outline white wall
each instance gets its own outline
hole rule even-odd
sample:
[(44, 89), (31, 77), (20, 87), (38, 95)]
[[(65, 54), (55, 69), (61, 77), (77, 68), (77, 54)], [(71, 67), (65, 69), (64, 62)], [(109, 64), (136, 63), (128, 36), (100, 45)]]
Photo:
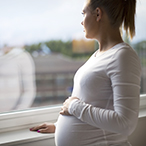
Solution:
[(129, 137), (129, 140), (132, 145), (133, 146), (146, 146), (146, 117), (141, 117), (143, 118), (139, 118), (138, 124), (136, 129), (133, 134)]

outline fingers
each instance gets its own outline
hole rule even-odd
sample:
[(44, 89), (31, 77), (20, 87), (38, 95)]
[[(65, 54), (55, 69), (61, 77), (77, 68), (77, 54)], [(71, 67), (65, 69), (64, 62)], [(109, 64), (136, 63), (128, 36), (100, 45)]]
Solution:
[(78, 99), (79, 101), (79, 98), (77, 97), (70, 97), (68, 98), (73, 100), (74, 99)]
[(45, 129), (40, 129), (36, 131), (39, 133), (50, 133), (48, 128), (43, 128)]
[(69, 106), (72, 100), (77, 99), (79, 100), (79, 98), (75, 97), (68, 97), (63, 104), (63, 106), (61, 108), (60, 114), (65, 115), (70, 115), (68, 111)]
[(30, 131), (37, 131), (39, 133), (54, 133), (56, 128), (54, 124), (52, 123), (43, 123), (43, 124), (30, 128)]
[(60, 114), (65, 115), (65, 111), (63, 109), (62, 111), (61, 109)]
[(70, 115), (68, 111), (68, 108), (70, 103), (70, 99), (69, 98), (64, 101), (66, 102), (64, 102), (62, 107), (61, 108), (60, 114), (64, 115), (68, 115), (69, 116)]
[(70, 115), (67, 108), (63, 106), (62, 108), (61, 106), (61, 109), (60, 114), (65, 115)]
[(63, 104), (64, 105), (68, 102), (69, 98), (68, 100), (67, 98)]
[(47, 125), (48, 124), (44, 123), (43, 124), (30, 128), (30, 131), (39, 131), (37, 130), (43, 129), (47, 127)]
[(40, 128), (37, 126), (35, 127), (30, 128), (30, 131), (36, 131)]
[(60, 114), (63, 114), (64, 112), (63, 105), (61, 108)]

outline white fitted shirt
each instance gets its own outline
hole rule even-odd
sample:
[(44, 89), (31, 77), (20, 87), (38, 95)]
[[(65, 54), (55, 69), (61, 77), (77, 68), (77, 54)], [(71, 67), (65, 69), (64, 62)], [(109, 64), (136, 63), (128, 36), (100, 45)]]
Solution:
[(76, 73), (74, 79), (74, 86), (73, 91), (71, 96), (80, 98), (78, 100), (74, 100), (70, 106), (68, 111), (73, 115), (71, 116), (60, 115), (58, 119), (56, 128), (55, 137), (55, 141), (57, 146), (131, 146), (127, 141), (127, 137), (133, 132), (136, 126), (138, 118), (139, 108), (140, 82), (140, 77), (141, 71), (140, 62), (136, 53), (130, 46), (125, 43), (120, 43), (108, 50), (103, 53), (95, 52), (90, 58)]

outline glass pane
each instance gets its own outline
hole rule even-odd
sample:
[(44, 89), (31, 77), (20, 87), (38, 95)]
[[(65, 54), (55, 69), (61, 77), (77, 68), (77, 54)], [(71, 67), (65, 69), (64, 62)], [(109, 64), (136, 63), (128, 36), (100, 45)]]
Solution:
[[(85, 39), (83, 29), (81, 22), (83, 18), (81, 13), (84, 0), (32, 0), (0, 0), (0, 18), (1, 22), (0, 27), (0, 113), (23, 109), (26, 109), (34, 107), (40, 107), (61, 104), (71, 94), (73, 86), (73, 78), (76, 71), (89, 57), (94, 51), (98, 49), (97, 41)], [(136, 30), (136, 37), (131, 41), (124, 36), (125, 41), (131, 45), (137, 51), (142, 63), (142, 74), (141, 93), (146, 93), (146, 33), (144, 33), (146, 23), (146, 19), (144, 19), (146, 11), (146, 2), (142, 0), (137, 5)]]
[(146, 7), (146, 1), (144, 0), (139, 0), (141, 1), (137, 1), (137, 5), (136, 18), (136, 36), (131, 43), (133, 47), (137, 53), (140, 59), (141, 63), (142, 70), (141, 79), (141, 94), (146, 94), (146, 35), (145, 31), (146, 19), (145, 20), (146, 16), (146, 15), (144, 15), (146, 12), (145, 5)]

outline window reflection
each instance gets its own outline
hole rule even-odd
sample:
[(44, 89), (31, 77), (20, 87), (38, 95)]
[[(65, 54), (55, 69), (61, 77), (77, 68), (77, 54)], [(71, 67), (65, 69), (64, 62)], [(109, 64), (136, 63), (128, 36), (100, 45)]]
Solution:
[[(68, 1), (60, 0), (56, 0), (52, 1), (48, 0), (21, 0), (21, 4), (18, 0), (7, 0), (3, 1), (0, 1), (0, 16), (1, 20), (0, 31), (0, 112), (37, 107), (59, 104), (61, 103), (71, 94), (73, 86), (73, 78), (76, 71), (89, 57), (94, 51), (98, 49), (98, 43), (94, 41), (88, 41), (84, 39), (83, 29), (81, 25), (82, 17), (81, 13), (84, 0), (72, 0)], [(143, 15), (146, 11), (145, 7), (146, 3), (142, 0), (140, 4), (138, 1), (136, 25), (137, 27), (136, 32), (136, 36), (132, 42), (125, 37), (126, 42), (133, 46), (140, 58), (142, 66), (142, 72), (141, 93), (146, 93), (146, 37), (144, 32), (146, 23)], [(25, 47), (10, 47), (21, 44)], [(9, 47), (2, 47), (7, 46)]]
[(141, 81), (141, 92), (142, 94), (146, 93), (146, 41), (143, 41), (139, 42), (134, 45), (134, 49), (135, 49), (140, 59), (142, 68)]
[[(35, 63), (36, 69), (36, 84), (37, 88), (36, 97), (32, 107), (45, 106), (57, 104), (61, 104), (66, 98), (70, 96), (72, 91), (73, 85), (73, 79), (74, 75), (78, 68), (82, 66), (87, 59), (95, 50), (95, 41), (90, 41), (76, 40), (80, 46), (82, 48), (86, 45), (84, 44), (89, 44), (88, 46), (92, 49), (84, 50), (82, 49), (82, 53), (78, 53), (77, 51), (74, 51), (74, 47), (76, 47), (79, 45), (74, 45), (74, 41), (73, 41), (72, 41), (50, 40), (52, 41), (43, 42), (43, 46), (47, 46), (45, 47), (50, 49), (49, 53), (43, 53), (42, 44), (38, 44), (27, 46), (26, 45), (26, 50), (28, 50), (33, 57)], [(38, 55), (35, 55), (34, 57), (34, 53)]]
[(24, 109), (30, 107), (34, 101), (36, 88), (35, 85), (35, 69), (33, 60), (30, 54), (27, 52), (22, 48), (16, 48), (4, 47), (2, 53), (3, 51), (3, 55), (1, 56), (0, 57), (0, 112), (4, 112), (12, 110)]

